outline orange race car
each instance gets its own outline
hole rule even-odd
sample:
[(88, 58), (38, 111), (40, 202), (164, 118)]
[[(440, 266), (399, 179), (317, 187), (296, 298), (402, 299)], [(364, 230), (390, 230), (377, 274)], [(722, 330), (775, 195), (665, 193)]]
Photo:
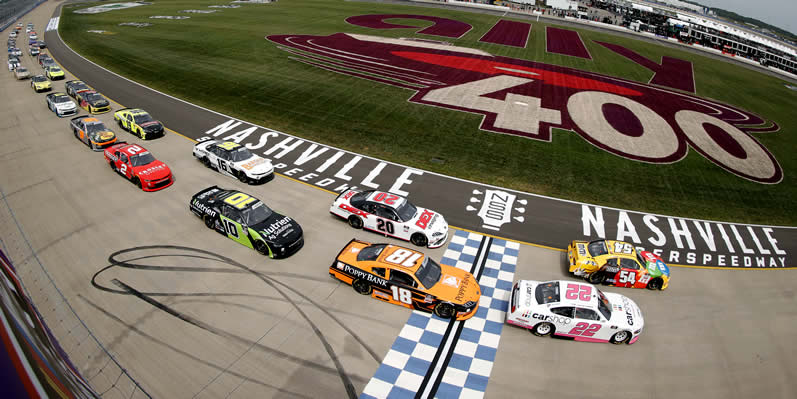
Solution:
[(446, 265), (440, 265), (422, 253), (406, 248), (389, 244), (374, 244), (352, 239), (340, 252), (329, 270), (331, 276), (351, 285), (356, 292), (387, 302), (413, 309), (431, 312), (442, 318), (468, 319), (476, 313), (481, 293), (478, 283), (473, 275), (464, 270)]

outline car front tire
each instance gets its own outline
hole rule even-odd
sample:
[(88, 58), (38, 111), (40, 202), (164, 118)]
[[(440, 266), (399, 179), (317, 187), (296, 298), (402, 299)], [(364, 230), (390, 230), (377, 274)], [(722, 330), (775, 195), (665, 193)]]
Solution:
[(606, 277), (605, 273), (604, 273), (600, 271), (596, 271), (588, 276), (587, 279), (588, 282), (594, 285), (599, 285), (603, 283), (605, 281)]
[(428, 240), (426, 236), (421, 233), (416, 233), (411, 236), (411, 237), (410, 241), (415, 245), (421, 247), (426, 247), (428, 243)]
[(268, 247), (266, 243), (261, 240), (256, 240), (253, 246), (256, 251), (261, 254), (264, 255), (268, 256), (269, 254)]
[(663, 280), (660, 278), (655, 278), (651, 280), (647, 284), (646, 288), (650, 289), (651, 290), (662, 290), (663, 284)]
[(449, 319), (454, 317), (454, 306), (448, 303), (442, 302), (436, 305), (434, 309), (434, 314), (441, 318), (445, 319)]
[(629, 338), (631, 334), (629, 332), (625, 331), (619, 331), (612, 336), (610, 340), (611, 343), (617, 345), (621, 344), (627, 341)]

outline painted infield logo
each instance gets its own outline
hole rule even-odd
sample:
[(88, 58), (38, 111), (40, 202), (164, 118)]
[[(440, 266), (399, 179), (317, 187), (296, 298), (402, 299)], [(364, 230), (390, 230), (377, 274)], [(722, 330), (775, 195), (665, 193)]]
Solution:
[[(291, 55), (292, 59), (323, 69), (417, 91), (408, 101), (484, 115), (480, 129), (551, 142), (551, 127), (574, 131), (592, 144), (610, 153), (634, 160), (653, 163), (672, 163), (684, 159), (690, 146), (715, 164), (734, 174), (761, 183), (779, 183), (784, 173), (774, 156), (749, 133), (778, 131), (778, 126), (741, 109), (659, 87), (564, 67), (493, 55), (483, 51), (428, 40), (387, 38), (355, 34), (336, 33), (328, 36), (293, 35), (273, 35), (266, 37)], [(384, 29), (381, 21), (392, 16), (357, 16), (346, 20), (358, 25)], [(456, 36), (434, 31), (435, 26), (442, 29), (441, 17), (401, 16), (436, 21), (435, 25), (425, 29), (421, 33), (458, 37), (466, 33), (465, 28)]]

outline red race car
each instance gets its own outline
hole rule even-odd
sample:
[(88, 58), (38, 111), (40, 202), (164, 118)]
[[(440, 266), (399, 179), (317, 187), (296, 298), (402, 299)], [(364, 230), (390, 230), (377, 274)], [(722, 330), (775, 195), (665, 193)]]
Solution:
[(162, 162), (154, 158), (150, 152), (138, 145), (122, 142), (112, 145), (104, 150), (104, 156), (111, 168), (131, 181), (144, 191), (157, 191), (172, 185), (174, 181), (173, 176), (168, 166)]

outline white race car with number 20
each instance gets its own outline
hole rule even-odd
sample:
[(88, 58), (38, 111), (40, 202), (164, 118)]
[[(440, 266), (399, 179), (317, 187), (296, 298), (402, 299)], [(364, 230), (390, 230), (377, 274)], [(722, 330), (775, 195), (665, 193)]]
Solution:
[(613, 293), (604, 293), (591, 284), (564, 280), (545, 282), (526, 280), (519, 280), (513, 286), (506, 316), (507, 323), (528, 329), (537, 336), (554, 335), (571, 340), (591, 342), (610, 342), (614, 344), (628, 343), (632, 344), (638, 340), (643, 328), (644, 320), (640, 309), (632, 300), (622, 295)]
[(357, 229), (364, 228), (388, 236), (411, 242), (415, 245), (422, 247), (437, 248), (445, 244), (448, 237), (448, 225), (442, 215), (429, 209), (414, 206), (404, 197), (390, 193), (379, 191), (364, 191), (348, 190), (339, 194), (329, 209), (331, 213), (348, 221), (349, 225)]
[(197, 143), (193, 149), (193, 155), (209, 168), (216, 169), (219, 173), (234, 177), (245, 183), (256, 183), (268, 181), (273, 178), (274, 168), (270, 161), (252, 153), (243, 145), (230, 141), (205, 140)]

